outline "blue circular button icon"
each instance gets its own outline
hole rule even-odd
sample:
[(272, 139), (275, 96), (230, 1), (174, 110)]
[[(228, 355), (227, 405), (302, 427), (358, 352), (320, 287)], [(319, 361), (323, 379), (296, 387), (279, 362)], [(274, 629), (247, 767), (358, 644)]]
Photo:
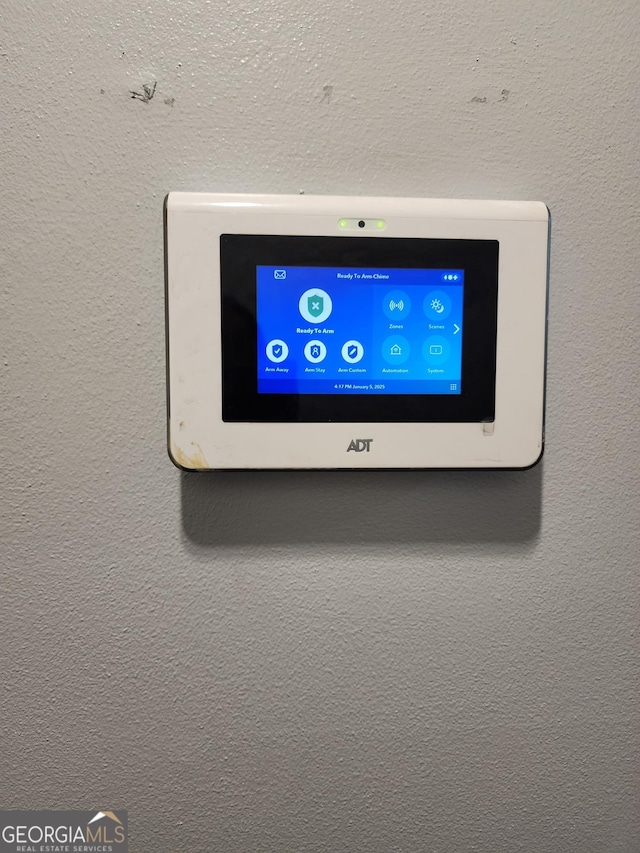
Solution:
[(324, 343), (319, 340), (310, 340), (304, 348), (304, 353), (305, 357), (309, 362), (316, 363), (323, 361), (327, 353), (327, 349)]
[(275, 363), (279, 363), (283, 361), (288, 357), (289, 351), (288, 345), (282, 339), (272, 339), (266, 346), (265, 351), (268, 359)]
[(429, 320), (435, 323), (442, 321), (449, 315), (452, 305), (449, 295), (444, 290), (433, 290), (428, 293), (424, 300), (423, 305), (424, 312)]
[(407, 361), (410, 355), (410, 345), (408, 340), (404, 337), (400, 335), (392, 335), (385, 339), (381, 349), (382, 356), (387, 363), (391, 365), (400, 365)]
[(404, 319), (409, 313), (411, 309), (411, 300), (405, 292), (400, 290), (393, 290), (386, 294), (383, 300), (382, 306), (385, 314), (391, 321)]
[(353, 340), (349, 340), (342, 346), (341, 351), (342, 358), (349, 363), (353, 364), (358, 362), (364, 357), (364, 347), (359, 341)]
[(428, 337), (423, 344), (422, 349), (423, 357), (431, 367), (438, 367), (444, 364), (450, 356), (450, 344), (446, 338), (438, 335)]

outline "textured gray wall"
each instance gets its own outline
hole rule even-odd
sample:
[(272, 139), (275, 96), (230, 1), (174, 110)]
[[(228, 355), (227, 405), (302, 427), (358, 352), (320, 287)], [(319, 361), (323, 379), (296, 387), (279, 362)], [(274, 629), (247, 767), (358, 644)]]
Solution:
[[(636, 247), (638, 224), (637, 1), (473, 0), (204, 2), (70, 2), (24, 3), (4, 0), (0, 70), (2, 83), (1, 360), (0, 806), (129, 808), (133, 851), (252, 853), (395, 851), (435, 853), (635, 853), (638, 848), (638, 727), (634, 720), (638, 651), (638, 277)], [(543, 199), (553, 211), (546, 453), (543, 464), (526, 473), (369, 473), (183, 475), (165, 456), (162, 198), (177, 189)], [(149, 103), (129, 95), (155, 80), (158, 87)]]

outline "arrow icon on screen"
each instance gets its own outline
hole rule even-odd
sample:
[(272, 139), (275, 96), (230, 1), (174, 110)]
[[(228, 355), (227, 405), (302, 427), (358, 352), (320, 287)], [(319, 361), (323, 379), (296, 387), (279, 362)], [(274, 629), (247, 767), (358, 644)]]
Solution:
[(454, 335), (456, 334), (460, 331), (460, 327), (455, 323), (454, 324)]

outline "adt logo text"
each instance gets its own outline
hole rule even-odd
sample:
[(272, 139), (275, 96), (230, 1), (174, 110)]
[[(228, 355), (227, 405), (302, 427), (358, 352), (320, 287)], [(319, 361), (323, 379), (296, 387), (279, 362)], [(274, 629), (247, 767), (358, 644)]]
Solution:
[(370, 452), (370, 446), (373, 440), (374, 439), (368, 438), (370, 439), (352, 439), (346, 451), (364, 452), (362, 451)]

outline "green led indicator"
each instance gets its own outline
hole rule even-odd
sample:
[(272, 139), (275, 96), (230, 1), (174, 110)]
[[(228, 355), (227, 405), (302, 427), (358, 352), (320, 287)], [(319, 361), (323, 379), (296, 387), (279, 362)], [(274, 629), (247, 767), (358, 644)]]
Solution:
[(384, 222), (383, 220), (378, 220), (377, 225), (377, 226), (379, 229), (383, 228), (385, 223)]
[(347, 221), (343, 219), (341, 220), (340, 220), (339, 224), (341, 228), (346, 228), (347, 226)]

